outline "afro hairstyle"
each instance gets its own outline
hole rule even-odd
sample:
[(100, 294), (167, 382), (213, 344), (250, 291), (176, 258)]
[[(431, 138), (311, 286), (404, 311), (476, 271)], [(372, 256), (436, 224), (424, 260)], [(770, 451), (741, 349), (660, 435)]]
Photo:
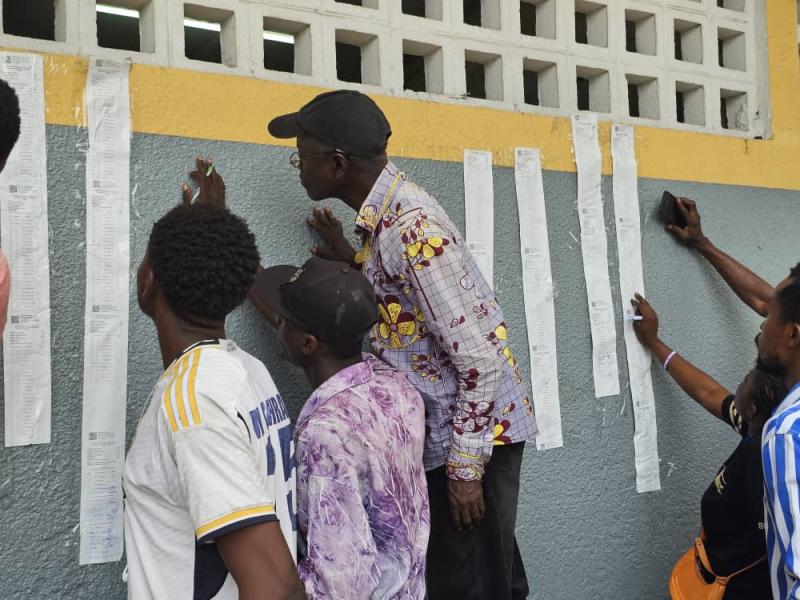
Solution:
[(228, 211), (201, 205), (179, 205), (154, 224), (149, 240), (148, 255), (155, 279), (172, 311), (181, 318), (191, 321), (193, 317), (217, 321), (221, 321), (241, 303), (252, 285), (259, 265), (260, 259), (254, 236), (242, 219)]

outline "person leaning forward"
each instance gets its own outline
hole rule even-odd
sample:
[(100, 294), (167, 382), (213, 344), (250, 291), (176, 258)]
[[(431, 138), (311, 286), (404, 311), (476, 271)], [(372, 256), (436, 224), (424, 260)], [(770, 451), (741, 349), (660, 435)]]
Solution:
[(336, 197), (356, 211), (355, 228), (364, 246), (357, 252), (345, 239), (341, 224), (330, 211), (315, 209), (308, 223), (328, 244), (312, 251), (322, 258), (343, 261), (360, 268), (373, 287), (381, 317), (369, 338), (377, 356), (404, 373), (421, 394), (427, 409), (424, 459), (431, 507), (431, 531), (427, 559), (428, 598), (493, 599), (503, 600), (528, 597), (528, 583), (514, 534), (516, 520), (520, 470), (524, 443), (538, 433), (533, 408), (508, 343), (508, 329), (491, 285), (481, 274), (464, 240), (436, 199), (410, 180), (386, 158), (386, 145), (392, 130), (382, 111), (370, 98), (358, 92), (345, 90), (321, 94), (295, 113), (280, 116), (269, 122), (269, 132), (276, 138), (297, 138), (297, 150), (289, 160), (299, 170), (300, 182), (313, 201)]
[(302, 407), (294, 432), (296, 450), (298, 526), (302, 541), (298, 567), (308, 600), (327, 599), (367, 600), (423, 600), (425, 596), (425, 561), (430, 527), (427, 488), (423, 464), (425, 407), (422, 398), (404, 374), (370, 354), (362, 354), (363, 339), (379, 317), (371, 285), (359, 271), (343, 263), (312, 257), (302, 267), (274, 266), (260, 272), (250, 293), (251, 301), (265, 314), (272, 312), (282, 352), (290, 362), (302, 368), (314, 391)]

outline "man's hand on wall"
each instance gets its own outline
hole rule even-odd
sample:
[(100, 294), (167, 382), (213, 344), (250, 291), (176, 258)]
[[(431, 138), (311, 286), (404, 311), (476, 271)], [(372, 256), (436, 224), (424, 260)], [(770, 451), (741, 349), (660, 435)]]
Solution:
[(463, 481), (448, 479), (447, 484), (448, 499), (454, 523), (458, 530), (469, 529), (480, 525), (485, 515), (485, 505), (481, 480), (469, 481)]
[(311, 249), (312, 253), (323, 259), (341, 261), (354, 264), (356, 252), (344, 236), (341, 222), (332, 212), (330, 208), (315, 208), (307, 221), (309, 225), (326, 243), (328, 247), (316, 247)]
[(680, 242), (690, 247), (697, 249), (709, 242), (702, 231), (701, 222), (701, 218), (695, 201), (685, 197), (677, 198), (677, 206), (679, 211), (686, 220), (687, 224), (685, 227), (677, 227), (674, 225), (667, 225), (666, 230), (670, 233)]
[(196, 162), (196, 169), (190, 173), (190, 177), (197, 183), (198, 189), (193, 195), (189, 185), (185, 181), (182, 187), (182, 197), (184, 205), (202, 204), (221, 209), (225, 209), (225, 185), (223, 179), (217, 171), (212, 161), (198, 155)]

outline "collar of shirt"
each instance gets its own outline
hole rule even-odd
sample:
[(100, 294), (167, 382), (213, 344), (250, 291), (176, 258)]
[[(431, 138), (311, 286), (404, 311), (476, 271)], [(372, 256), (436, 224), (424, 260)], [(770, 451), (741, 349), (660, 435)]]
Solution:
[(773, 418), (777, 416), (796, 403), (800, 398), (800, 382), (798, 382), (789, 392), (786, 397), (778, 406), (773, 412), (772, 415)]
[(356, 233), (366, 232), (372, 233), (376, 227), (382, 215), (379, 214), (391, 187), (391, 183), (397, 174), (399, 170), (389, 161), (382, 171), (366, 198), (356, 217), (355, 221)]
[(377, 360), (373, 355), (364, 353), (362, 362), (350, 366), (340, 371), (331, 377), (315, 390), (304, 405), (297, 420), (296, 430), (302, 429), (318, 408), (325, 404), (328, 400), (347, 389), (364, 384), (373, 377), (374, 367)]

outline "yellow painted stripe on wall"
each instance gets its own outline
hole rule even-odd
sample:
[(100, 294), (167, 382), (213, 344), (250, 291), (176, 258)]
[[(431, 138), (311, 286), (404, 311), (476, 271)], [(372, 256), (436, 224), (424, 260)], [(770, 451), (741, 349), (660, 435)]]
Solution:
[[(769, 2), (767, 18), (773, 138), (764, 141), (650, 127), (636, 127), (636, 142), (640, 176), (665, 179), (791, 189), (800, 189), (800, 170), (792, 166), (800, 151), (800, 66), (798, 55), (795, 2)], [(135, 132), (205, 139), (286, 146), (294, 142), (269, 138), (265, 126), (272, 116), (295, 110), (319, 92), (322, 88), (146, 65), (133, 65), (131, 72), (132, 118)], [(389, 150), (391, 156), (460, 162), (464, 148), (492, 150), (495, 165), (512, 166), (514, 146), (540, 147), (545, 170), (574, 171), (570, 119), (391, 97), (378, 98), (393, 127)], [(88, 66), (86, 58), (51, 55), (45, 56), (46, 122), (74, 126), (83, 124), (83, 92)], [(604, 173), (610, 173), (610, 123), (602, 123), (600, 130)]]

